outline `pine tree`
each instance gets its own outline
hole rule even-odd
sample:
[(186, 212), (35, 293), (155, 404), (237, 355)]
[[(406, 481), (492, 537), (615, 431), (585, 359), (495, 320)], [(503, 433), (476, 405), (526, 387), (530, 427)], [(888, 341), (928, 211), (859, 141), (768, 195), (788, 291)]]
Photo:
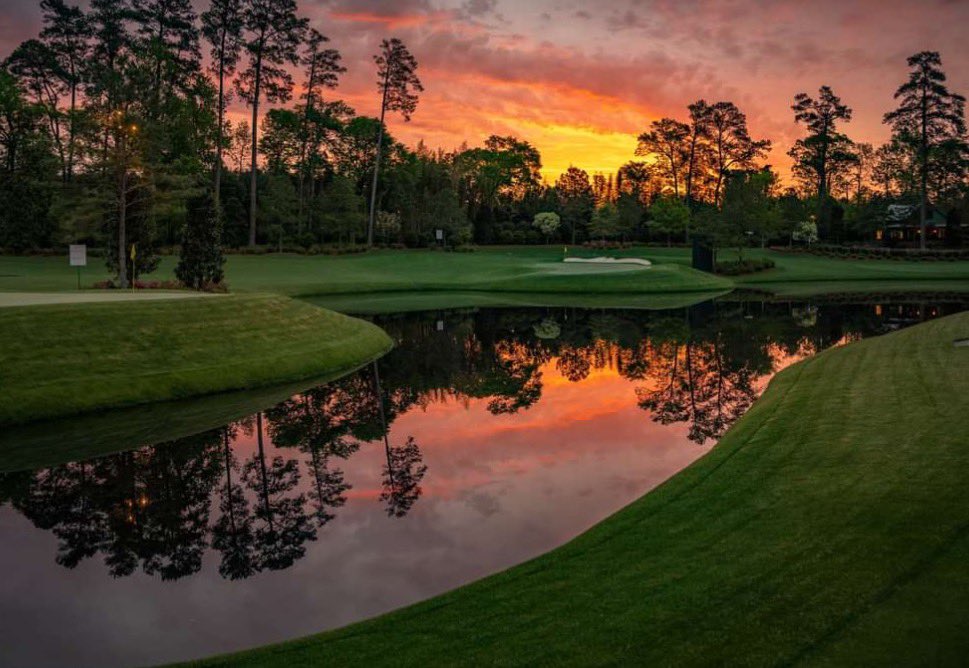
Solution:
[(416, 73), (418, 64), (416, 59), (398, 38), (382, 41), (380, 53), (374, 56), (374, 60), (378, 67), (378, 90), (381, 95), (381, 110), (370, 202), (368, 233), (368, 245), (372, 247), (376, 209), (377, 190), (385, 127), (385, 116), (387, 111), (398, 111), (407, 122), (416, 109), (418, 101), (418, 93), (424, 90), (421, 82)]
[(224, 261), (221, 246), (222, 218), (220, 208), (211, 191), (207, 189), (197, 197), (189, 199), (186, 205), (186, 217), (181, 244), (180, 258), (175, 270), (175, 275), (183, 284), (196, 290), (200, 290), (210, 284), (220, 284), (224, 276), (223, 267)]
[(212, 0), (209, 10), (201, 14), (202, 33), (211, 46), (212, 65), (211, 69), (217, 80), (218, 94), (216, 157), (214, 172), (214, 199), (219, 204), (221, 196), (221, 179), (223, 164), (223, 152), (225, 144), (225, 122), (224, 117), (226, 102), (225, 86), (227, 77), (231, 77), (234, 73), (240, 56), (243, 23), (241, 14), (242, 0)]
[(927, 194), (929, 177), (934, 150), (949, 141), (962, 142), (966, 133), (965, 112), (965, 97), (949, 91), (945, 84), (946, 76), (941, 68), (941, 58), (938, 52), (922, 51), (908, 58), (908, 64), (912, 69), (908, 81), (898, 88), (894, 98), (899, 101), (899, 106), (884, 116), (884, 122), (891, 125), (896, 136), (904, 142), (914, 144), (916, 149), (919, 174), (920, 216), (920, 248), (926, 248)]
[(244, 48), (248, 56), (248, 65), (236, 82), (236, 88), (242, 98), (252, 107), (252, 143), (250, 175), (250, 205), (249, 246), (255, 246), (257, 227), (257, 174), (259, 106), (263, 98), (270, 103), (288, 101), (292, 93), (293, 81), (291, 76), (284, 68), (285, 64), (296, 65), (299, 61), (299, 48), (308, 25), (307, 21), (298, 17), (296, 13), (297, 8), (295, 0), (245, 0), (242, 16), (244, 29), (247, 33)]

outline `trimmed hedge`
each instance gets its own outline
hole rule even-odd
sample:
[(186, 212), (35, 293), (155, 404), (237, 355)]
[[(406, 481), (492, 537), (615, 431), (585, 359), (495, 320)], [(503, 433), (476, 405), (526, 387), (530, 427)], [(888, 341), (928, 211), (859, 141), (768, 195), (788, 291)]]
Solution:
[(720, 275), (733, 276), (755, 273), (771, 269), (776, 266), (774, 260), (767, 258), (751, 258), (751, 259), (717, 262), (715, 272)]
[(826, 244), (816, 244), (809, 247), (775, 247), (771, 249), (779, 252), (808, 254), (826, 257), (853, 259), (861, 259), (943, 261), (969, 260), (969, 248), (961, 249), (953, 249), (931, 248), (924, 250), (913, 248), (894, 248), (870, 246), (845, 246)]

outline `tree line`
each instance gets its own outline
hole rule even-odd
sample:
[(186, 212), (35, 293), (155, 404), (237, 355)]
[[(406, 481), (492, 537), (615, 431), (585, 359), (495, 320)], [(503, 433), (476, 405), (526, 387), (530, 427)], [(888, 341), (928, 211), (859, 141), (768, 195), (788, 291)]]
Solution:
[[(392, 120), (407, 122), (417, 110), (422, 87), (417, 59), (398, 38), (384, 39), (373, 57), (378, 118), (359, 114), (334, 93), (346, 69), (338, 49), (300, 14), (295, 0), (214, 0), (198, 15), (190, 0), (91, 0), (86, 10), (62, 0), (42, 0), (43, 27), (38, 36), (22, 43), (0, 64), (0, 248), (17, 253), (82, 241), (100, 249), (121, 286), (156, 267), (163, 247), (180, 247), (179, 279), (196, 288), (222, 279), (222, 247), (310, 251), (330, 246), (525, 243), (616, 241), (688, 242), (698, 235), (719, 247), (821, 241), (871, 241), (889, 203), (911, 203), (917, 210), (923, 247), (932, 211), (942, 212), (956, 232), (969, 212), (969, 165), (963, 96), (948, 90), (939, 53), (925, 51), (908, 58), (909, 76), (896, 93), (896, 107), (885, 114), (892, 138), (880, 148), (854, 141), (843, 131), (853, 112), (829, 86), (793, 97), (793, 118), (805, 131), (791, 149), (793, 183), (784, 188), (767, 160), (772, 142), (751, 136), (745, 114), (734, 102), (696, 100), (680, 118), (658, 118), (639, 136), (634, 157), (612, 174), (591, 174), (573, 165), (553, 183), (543, 181), (541, 154), (526, 139), (491, 135), (481, 146), (446, 150), (404, 146), (390, 133)], [(234, 98), (248, 105), (248, 119), (229, 123), (225, 109)]]

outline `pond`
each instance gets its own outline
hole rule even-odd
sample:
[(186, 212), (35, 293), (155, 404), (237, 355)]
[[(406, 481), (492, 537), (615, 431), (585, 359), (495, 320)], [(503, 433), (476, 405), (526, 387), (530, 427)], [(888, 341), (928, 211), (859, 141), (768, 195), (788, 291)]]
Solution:
[[(536, 556), (569, 540), (700, 458), (753, 403), (777, 371), (825, 348), (965, 309), (969, 299), (882, 298), (861, 302), (771, 302), (728, 299), (670, 311), (554, 308), (483, 309), (376, 316), (398, 345), (384, 358), (344, 378), (270, 400), (261, 395), (181, 403), (161, 409), (150, 407), (78, 422), (69, 420), (10, 431), (0, 444), (0, 619), (3, 665), (132, 665), (186, 659), (263, 644), (346, 624), (421, 600)], [(148, 423), (179, 424), (180, 437), (144, 435)], [(71, 456), (24, 465), (45, 444)], [(122, 439), (103, 446), (106, 431)]]

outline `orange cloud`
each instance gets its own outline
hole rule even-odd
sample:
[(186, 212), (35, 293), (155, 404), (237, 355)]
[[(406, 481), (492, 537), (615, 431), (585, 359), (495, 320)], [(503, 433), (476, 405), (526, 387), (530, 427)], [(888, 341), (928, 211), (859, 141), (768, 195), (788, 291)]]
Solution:
[(395, 29), (412, 28), (446, 20), (451, 16), (449, 12), (437, 12), (417, 14), (383, 14), (368, 12), (333, 11), (330, 15), (331, 20), (373, 24), (377, 24), (384, 28)]

